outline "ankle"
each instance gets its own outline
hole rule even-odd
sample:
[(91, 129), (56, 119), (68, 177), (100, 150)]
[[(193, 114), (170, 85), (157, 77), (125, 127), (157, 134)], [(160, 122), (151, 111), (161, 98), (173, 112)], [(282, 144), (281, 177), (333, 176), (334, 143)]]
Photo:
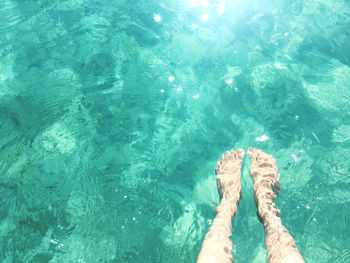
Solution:
[(223, 198), (220, 202), (217, 206), (216, 205), (215, 211), (217, 215), (224, 215), (225, 217), (229, 217), (233, 218), (237, 210), (240, 199), (239, 197), (230, 199)]
[(275, 223), (279, 221), (280, 221), (280, 211), (276, 206), (274, 200), (275, 200), (275, 196), (270, 194), (267, 195), (257, 196), (255, 198), (260, 221), (265, 225), (265, 224), (269, 224), (270, 222)]

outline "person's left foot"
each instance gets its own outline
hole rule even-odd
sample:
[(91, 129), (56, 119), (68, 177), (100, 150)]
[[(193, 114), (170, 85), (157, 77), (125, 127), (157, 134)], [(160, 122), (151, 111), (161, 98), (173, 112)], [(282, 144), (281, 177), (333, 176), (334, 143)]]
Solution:
[(216, 170), (216, 175), (218, 191), (221, 199), (231, 199), (239, 195), (238, 199), (240, 198), (241, 188), (241, 171), (242, 159), (245, 153), (242, 149), (237, 149), (236, 151), (232, 150), (226, 152), (218, 162)]
[(218, 262), (227, 263), (231, 263), (233, 262), (231, 250), (233, 246), (230, 237), (232, 233), (232, 220), (236, 212), (241, 195), (241, 171), (242, 159), (244, 155), (244, 151), (240, 149), (235, 151), (233, 150), (226, 152), (218, 162), (216, 170), (216, 175), (218, 191), (220, 195), (220, 202), (215, 209), (216, 215), (203, 243), (201, 252), (196, 263)]

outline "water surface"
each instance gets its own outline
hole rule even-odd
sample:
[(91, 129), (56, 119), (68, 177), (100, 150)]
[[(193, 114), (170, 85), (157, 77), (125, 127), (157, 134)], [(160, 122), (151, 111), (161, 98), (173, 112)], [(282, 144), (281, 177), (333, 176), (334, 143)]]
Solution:
[[(161, 0), (108, 0), (1, 0), (0, 7), (0, 193), (2, 203), (0, 210), (0, 262), (195, 262), (205, 233), (210, 226), (218, 200), (214, 172), (217, 160), (230, 148), (258, 147), (274, 155), (280, 170), (283, 190), (278, 199), (282, 220), (295, 238), (297, 246), (307, 262), (350, 262), (350, 1), (338, 0), (273, 0)], [(234, 262), (266, 262), (263, 228), (257, 219), (247, 157), (243, 170), (243, 197), (233, 224)]]

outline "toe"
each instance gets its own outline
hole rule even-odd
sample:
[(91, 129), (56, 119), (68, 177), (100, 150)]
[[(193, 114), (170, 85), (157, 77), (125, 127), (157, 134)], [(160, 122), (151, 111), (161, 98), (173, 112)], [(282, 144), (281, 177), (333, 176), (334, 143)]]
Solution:
[(243, 149), (237, 149), (236, 152), (237, 158), (242, 159), (244, 157), (245, 153)]

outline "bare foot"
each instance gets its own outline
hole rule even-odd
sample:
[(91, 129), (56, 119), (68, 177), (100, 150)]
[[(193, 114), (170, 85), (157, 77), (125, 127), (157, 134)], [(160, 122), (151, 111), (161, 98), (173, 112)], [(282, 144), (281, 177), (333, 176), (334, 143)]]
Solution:
[(281, 188), (279, 181), (279, 176), (280, 176), (277, 172), (278, 170), (275, 159), (270, 155), (266, 153), (261, 150), (253, 148), (249, 148), (247, 154), (250, 155), (251, 160), (251, 164), (250, 173), (254, 185), (255, 201), (257, 205), (260, 219), (264, 219), (271, 214), (275, 215), (279, 215), (280, 211), (275, 207), (274, 201)]
[(277, 194), (281, 189), (279, 182), (279, 176), (275, 159), (270, 155), (260, 150), (252, 148), (248, 148), (248, 153), (251, 159), (251, 163), (250, 174), (253, 180), (254, 188), (255, 200), (258, 210), (258, 215), (261, 222), (263, 223), (265, 231), (265, 244), (268, 254), (268, 263), (304, 263), (303, 259), (295, 245), (294, 239), (283, 225), (279, 216), (280, 212), (276, 207), (274, 202)]
[(238, 192), (240, 196), (241, 188), (241, 170), (242, 160), (245, 154), (242, 149), (237, 149), (236, 151), (232, 150), (226, 152), (218, 162), (216, 170), (217, 185), (221, 200), (224, 197), (231, 197)]
[(241, 195), (241, 169), (242, 159), (244, 155), (244, 151), (240, 149), (235, 151), (233, 150), (226, 152), (218, 162), (216, 170), (216, 175), (218, 191), (220, 196), (220, 202), (215, 209), (216, 215), (210, 228), (203, 242), (201, 251), (197, 261), (197, 263), (233, 263), (232, 252), (232, 242), (230, 238), (232, 231), (232, 220), (236, 212)]

